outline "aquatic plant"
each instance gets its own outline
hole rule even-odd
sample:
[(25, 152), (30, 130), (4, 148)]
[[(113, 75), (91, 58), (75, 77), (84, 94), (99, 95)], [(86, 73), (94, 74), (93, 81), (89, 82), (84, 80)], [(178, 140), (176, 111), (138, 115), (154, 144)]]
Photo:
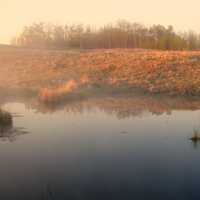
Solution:
[(12, 125), (12, 115), (9, 113), (0, 109), (0, 128), (5, 126), (9, 126)]
[(8, 112), (4, 111), (0, 109), (0, 140), (7, 141), (11, 141), (11, 142), (15, 140), (16, 140), (16, 139), (19, 135), (23, 135), (29, 133), (23, 128), (19, 127), (15, 127), (13, 126), (13, 122), (12, 115)]
[(200, 141), (200, 134), (198, 130), (196, 129), (193, 130), (193, 136), (189, 139), (192, 140), (194, 142)]

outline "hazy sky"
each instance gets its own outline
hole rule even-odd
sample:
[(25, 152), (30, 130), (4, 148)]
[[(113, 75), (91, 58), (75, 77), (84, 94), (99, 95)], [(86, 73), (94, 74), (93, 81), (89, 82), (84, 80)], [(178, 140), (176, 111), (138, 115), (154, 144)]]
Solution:
[(96, 25), (94, 24), (100, 25), (104, 23), (116, 21), (118, 19), (125, 19), (136, 22), (140, 22), (146, 25), (157, 24), (170, 25), (174, 25), (176, 30), (185, 30), (192, 29), (200, 32), (200, 14), (199, 10), (200, 6), (200, 0), (0, 0), (0, 43), (8, 43), (11, 37), (21, 30), (23, 26), (35, 22), (41, 21), (58, 23), (61, 24), (67, 22), (78, 22)]

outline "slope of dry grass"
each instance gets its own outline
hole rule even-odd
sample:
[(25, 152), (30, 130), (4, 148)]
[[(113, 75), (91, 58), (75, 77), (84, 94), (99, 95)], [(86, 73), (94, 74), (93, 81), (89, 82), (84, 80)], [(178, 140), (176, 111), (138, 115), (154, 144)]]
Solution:
[[(45, 91), (45, 95), (52, 94), (58, 94), (60, 90), (63, 94), (69, 92), (69, 87), (66, 85), (71, 81), (75, 82), (73, 89), (88, 87), (109, 87), (116, 88), (120, 87), (125, 88), (137, 88), (152, 93), (163, 93), (181, 95), (200, 95), (200, 52), (178, 51), (158, 51), (136, 50), (121, 49), (107, 50), (96, 50), (84, 52), (56, 51), (12, 49), (0, 49), (0, 87), (19, 88), (27, 88)], [(63, 88), (67, 88), (66, 92)]]

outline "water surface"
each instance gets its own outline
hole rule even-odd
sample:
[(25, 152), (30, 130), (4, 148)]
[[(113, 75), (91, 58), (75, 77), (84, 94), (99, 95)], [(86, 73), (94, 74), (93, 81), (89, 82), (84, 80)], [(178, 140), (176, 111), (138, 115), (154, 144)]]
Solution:
[(14, 129), (23, 131), (12, 131), (1, 136), (0, 145), (0, 158), (1, 162), (0, 173), (0, 199), (38, 200), (42, 199), (75, 200), (112, 200), (181, 199), (199, 199), (200, 195), (198, 191), (200, 180), (199, 172), (200, 166), (200, 145), (194, 144), (189, 140), (194, 129), (200, 128), (200, 115), (199, 104), (190, 102), (169, 100), (165, 101), (151, 99), (145, 102), (139, 98), (111, 98), (89, 99), (82, 101), (46, 106), (33, 101), (7, 100), (1, 104), (4, 109), (14, 114)]

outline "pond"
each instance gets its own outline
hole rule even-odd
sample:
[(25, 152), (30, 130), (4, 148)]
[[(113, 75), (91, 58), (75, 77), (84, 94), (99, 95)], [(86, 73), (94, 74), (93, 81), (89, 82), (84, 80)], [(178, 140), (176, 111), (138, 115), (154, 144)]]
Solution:
[(198, 191), (200, 180), (199, 172), (200, 166), (200, 144), (194, 144), (189, 139), (192, 135), (194, 129), (200, 128), (200, 100), (171, 99), (159, 99), (139, 97), (101, 97), (51, 105), (44, 105), (31, 99), (7, 99), (2, 104), (3, 109), (13, 114), (13, 130), (0, 136), (0, 158), (1, 162), (0, 173), (0, 199), (40, 200), (44, 199), (57, 200), (115, 200), (178, 199), (199, 199), (200, 195)]

